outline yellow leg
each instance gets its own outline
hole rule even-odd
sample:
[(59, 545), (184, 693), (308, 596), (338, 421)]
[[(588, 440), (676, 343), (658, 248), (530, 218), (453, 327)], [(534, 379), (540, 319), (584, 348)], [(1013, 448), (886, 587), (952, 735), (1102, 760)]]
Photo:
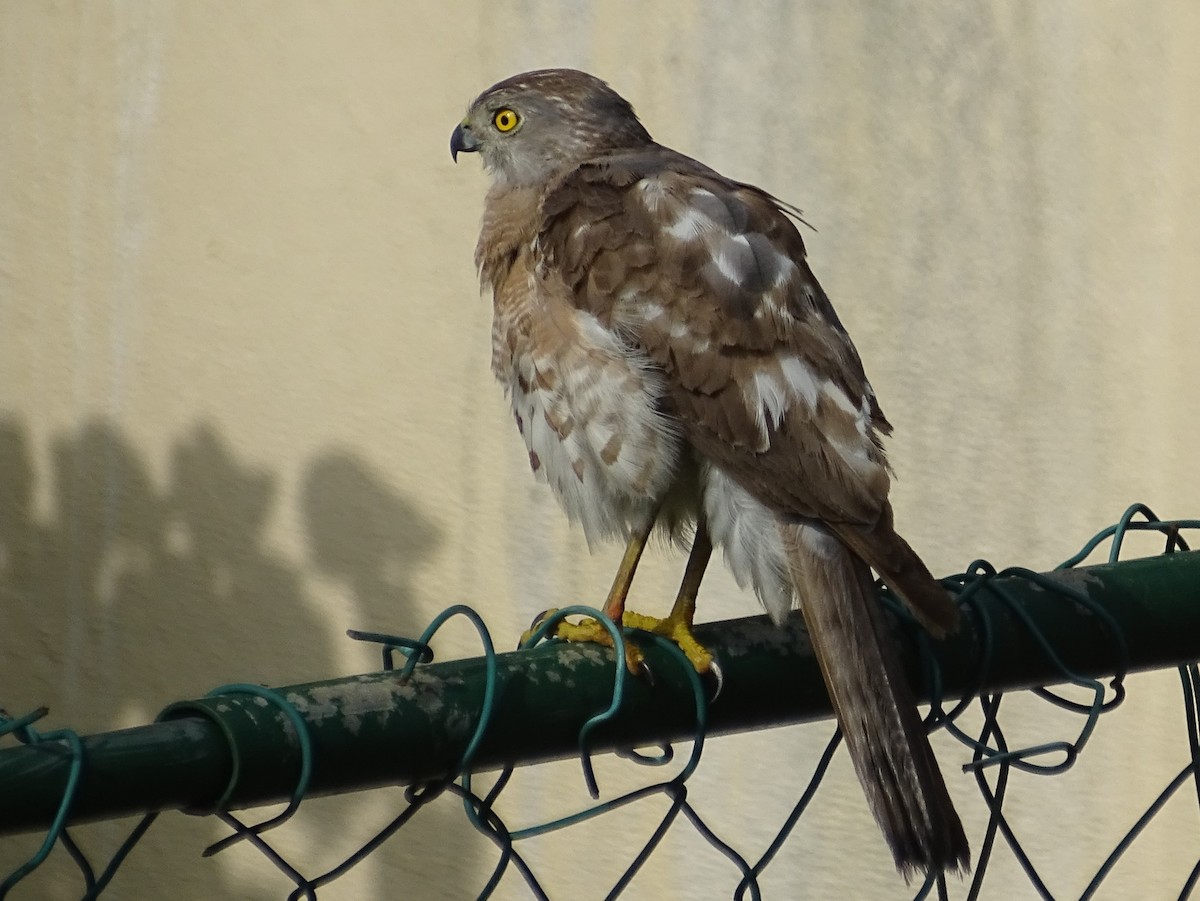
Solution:
[(625, 602), (641, 557), (652, 531), (657, 512), (649, 519), (645, 526), (635, 531), (629, 538), (624, 553), (608, 595), (601, 611), (620, 626), (625, 610)]
[[(656, 509), (645, 523), (631, 533), (608, 595), (601, 609), (603, 613), (620, 627), (625, 613), (625, 603), (639, 562), (653, 528), (658, 512)], [(612, 646), (613, 642), (607, 630), (596, 620), (588, 619), (578, 623), (562, 622), (556, 627), (555, 636), (570, 641), (588, 641)], [(637, 672), (642, 664), (641, 652), (628, 640), (625, 644), (627, 664), (631, 672)], [(521, 643), (525, 643), (539, 624), (556, 611), (552, 609), (540, 615), (526, 633), (522, 636)]]
[[(699, 673), (707, 672), (712, 667), (713, 657), (693, 636), (692, 629), (698, 593), (713, 547), (702, 516), (697, 524), (694, 540), (679, 590), (670, 614), (664, 619), (645, 616), (625, 609), (625, 602), (641, 557), (653, 527), (653, 517), (630, 536), (611, 588), (601, 611), (616, 624), (664, 636), (677, 645)], [(558, 625), (554, 635), (565, 640), (593, 642), (611, 646), (613, 642), (607, 630), (595, 619), (587, 619), (577, 623), (563, 622)], [(643, 662), (642, 654), (634, 642), (626, 640), (626, 663), (631, 672), (638, 672)], [(523, 644), (537, 625), (555, 611), (551, 610), (542, 614), (522, 639)]]
[(712, 654), (695, 640), (692, 630), (698, 592), (713, 549), (703, 516), (697, 523), (696, 532), (681, 584), (670, 614), (663, 620), (627, 611), (623, 618), (623, 625), (664, 636), (676, 644), (699, 673), (707, 672), (712, 665)]

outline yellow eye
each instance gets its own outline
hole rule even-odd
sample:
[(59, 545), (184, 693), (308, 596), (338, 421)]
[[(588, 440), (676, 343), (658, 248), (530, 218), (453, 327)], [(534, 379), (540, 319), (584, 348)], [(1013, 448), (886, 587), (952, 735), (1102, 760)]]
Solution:
[(514, 110), (507, 108), (502, 108), (494, 113), (492, 121), (497, 130), (503, 133), (508, 133), (515, 129), (519, 122), (519, 118), (517, 114)]

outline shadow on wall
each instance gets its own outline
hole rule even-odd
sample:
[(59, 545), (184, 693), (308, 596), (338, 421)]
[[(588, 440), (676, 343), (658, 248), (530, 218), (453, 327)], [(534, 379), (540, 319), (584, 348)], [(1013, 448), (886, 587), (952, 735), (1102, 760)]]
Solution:
[(303, 482), (301, 500), (304, 528), (313, 562), (326, 576), (342, 582), (375, 625), (364, 627), (418, 636), (427, 624), (412, 615), (410, 573), (436, 548), (440, 539), (432, 524), (418, 513), (415, 507), (394, 491), (351, 454), (342, 450), (324, 453), (309, 466)]
[[(147, 722), (170, 701), (200, 695), (222, 683), (245, 681), (275, 685), (337, 677), (335, 642), (345, 642), (342, 627), (417, 633), (426, 623), (412, 605), (411, 575), (440, 540), (430, 521), (349, 451), (330, 451), (308, 465), (301, 492), (302, 520), (314, 568), (343, 586), (355, 603), (357, 621), (330, 625), (305, 587), (301, 566), (273, 550), (263, 538), (278, 492), (274, 475), (240, 460), (212, 426), (198, 426), (172, 447), (166, 486), (157, 485), (141, 455), (113, 424), (95, 420), (53, 440), (47, 466), (52, 510), (45, 519), (35, 516), (34, 503), (39, 472), (27, 431), (12, 419), (0, 419), (0, 706), (19, 714), (46, 703), (52, 710), (45, 729), (67, 725), (83, 733), (106, 730), (122, 722)], [(212, 897), (251, 897), (247, 886), (217, 888), (225, 867), (198, 858), (202, 845), (177, 850), (181, 867), (202, 870)], [(463, 829), (460, 817), (439, 826), (439, 814), (428, 810), (419, 844), (449, 844), (438, 832)], [(78, 887), (78, 872), (60, 859), (51, 874), (40, 871), (28, 879), (34, 895), (42, 878)], [(24, 841), (0, 855), (1, 878), (38, 844)], [(120, 880), (134, 886), (149, 849), (139, 849), (124, 866)], [(350, 853), (333, 842), (302, 864), (307, 875), (315, 875), (328, 853)], [(145, 842), (157, 847), (170, 837), (166, 819), (152, 829)], [(145, 874), (161, 891), (164, 862), (159, 859)], [(402, 869), (414, 849), (398, 847), (387, 854)], [(376, 667), (377, 653), (364, 645), (360, 672)], [(467, 889), (444, 886), (456, 898)], [(404, 835), (391, 844), (407, 845)]]
[[(5, 620), (0, 685), (58, 686), (76, 724), (89, 729), (106, 727), (121, 705), (145, 704), (148, 717), (179, 692), (204, 691), (219, 683), (246, 679), (276, 684), (334, 675), (330, 622), (314, 615), (315, 604), (304, 588), (300, 567), (272, 550), (263, 539), (277, 491), (273, 475), (238, 460), (213, 427), (200, 426), (172, 447), (166, 488), (155, 486), (140, 455), (112, 425), (95, 421), (53, 441), (50, 457), (53, 512), (44, 523), (33, 516), (35, 470), (28, 438), (11, 420), (0, 422), (0, 597), (4, 598)], [(347, 452), (332, 452), (311, 464), (303, 488), (303, 521), (316, 569), (347, 586), (366, 621), (345, 626), (402, 630), (412, 618), (411, 573), (439, 541), (430, 523), (408, 502)], [(105, 688), (106, 704), (73, 709), (100, 684)], [(39, 701), (8, 696), (6, 703)]]

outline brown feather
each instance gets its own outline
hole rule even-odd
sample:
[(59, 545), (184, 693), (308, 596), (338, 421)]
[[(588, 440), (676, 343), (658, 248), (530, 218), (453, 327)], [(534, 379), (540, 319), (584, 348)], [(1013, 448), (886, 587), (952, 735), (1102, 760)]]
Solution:
[(969, 847), (923, 727), (886, 619), (875, 597), (868, 567), (834, 538), (820, 533), (815, 526), (781, 525), (791, 573), (801, 591), (802, 610), (846, 745), (871, 809), (892, 850), (898, 868), (907, 877), (924, 870), (960, 870), (969, 863)]
[[(582, 166), (548, 194), (539, 240), (549, 269), (564, 280), (578, 305), (624, 333), (668, 375), (670, 413), (680, 421), (689, 444), (701, 457), (718, 465), (756, 499), (782, 515), (790, 569), (851, 755), (875, 813), (902, 870), (966, 866), (967, 842), (915, 712), (915, 705), (874, 599), (868, 564), (875, 567), (930, 632), (940, 638), (957, 626), (958, 609), (892, 525), (889, 470), (880, 437), (892, 431), (867, 381), (858, 353), (805, 259), (804, 244), (794, 224), (768, 194), (727, 180), (686, 157), (657, 146)], [(785, 357), (814, 375), (810, 405), (795, 402), (776, 421), (752, 406), (746, 388), (761, 377), (781, 382)], [(817, 560), (795, 536), (821, 522), (842, 540), (826, 538), (833, 551)], [(669, 229), (686, 232), (687, 216), (704, 215), (714, 233), (674, 241)], [(725, 252), (725, 269), (746, 277), (731, 280), (713, 260)], [(647, 180), (653, 180), (654, 205), (645, 201)]]
[[(539, 238), (549, 265), (564, 279), (580, 307), (620, 329), (668, 375), (670, 413), (680, 420), (690, 447), (734, 478), (751, 495), (780, 514), (789, 567), (850, 753), (873, 811), (903, 871), (965, 867), (970, 857), (966, 839), (915, 711), (915, 704), (873, 592), (869, 563), (907, 603), (918, 620), (937, 638), (957, 627), (958, 609), (892, 525), (889, 470), (880, 437), (892, 431), (866, 378), (858, 353), (804, 258), (804, 245), (793, 223), (767, 194), (727, 181), (682, 156), (658, 147), (583, 167), (552, 193), (554, 214), (545, 218)], [(736, 282), (714, 271), (712, 241), (672, 241), (637, 193), (638, 178), (655, 178), (663, 194), (658, 204), (659, 220), (692, 215), (677, 198), (698, 197), (715, 227), (745, 238), (719, 249), (748, 267), (748, 277)], [(782, 359), (791, 356), (815, 376), (811, 406), (797, 403), (763, 429), (745, 388), (758, 378), (783, 379)], [(804, 523), (824, 523), (837, 539), (825, 533), (826, 553), (814, 555), (797, 536), (818, 527)], [(788, 279), (781, 278), (785, 258), (795, 264)]]
[(846, 524), (831, 524), (830, 528), (858, 556), (879, 573), (885, 583), (896, 592), (919, 623), (936, 638), (941, 639), (957, 630), (960, 618), (959, 611), (948, 592), (937, 583), (922, 560), (892, 527), (892, 511), (890, 503), (885, 503), (881, 517), (869, 527)]
[[(766, 193), (727, 180), (687, 157), (657, 145), (628, 154), (616, 154), (581, 167), (547, 193), (539, 237), (546, 268), (564, 281), (578, 305), (609, 325), (626, 329), (631, 339), (671, 376), (673, 409), (702, 453), (718, 459), (750, 492), (784, 512), (827, 520), (870, 524), (878, 517), (889, 488), (886, 459), (876, 434), (892, 430), (869, 388), (857, 351), (805, 261), (804, 243), (792, 222)], [(829, 453), (829, 432), (855, 429), (853, 415), (823, 402), (817, 419), (792, 416), (767, 440), (754, 429), (754, 415), (741, 392), (767, 358), (791, 354), (839, 388), (856, 407), (866, 398), (872, 435), (867, 453), (877, 465), (866, 481)], [(702, 191), (705, 199), (719, 198), (728, 225), (738, 225), (796, 265), (792, 278), (773, 295), (752, 279), (742, 286), (704, 273), (711, 256), (700, 240), (677, 245), (663, 236), (663, 225), (637, 196), (639, 180), (651, 178), (662, 184), (663, 208), (678, 206), (693, 192)], [(614, 229), (624, 240), (611, 248), (603, 239)], [(650, 304), (662, 309), (662, 316), (648, 319), (645, 311)], [(773, 300), (778, 313), (767, 316), (767, 302)]]

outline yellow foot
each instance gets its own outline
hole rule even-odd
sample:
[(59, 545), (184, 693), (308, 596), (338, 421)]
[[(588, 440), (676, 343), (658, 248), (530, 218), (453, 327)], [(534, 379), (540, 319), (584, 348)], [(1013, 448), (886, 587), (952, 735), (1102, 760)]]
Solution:
[[(602, 622), (594, 618), (585, 618), (577, 623), (563, 621), (557, 626), (555, 634), (558, 638), (572, 642), (590, 642), (612, 647), (614, 643), (611, 634)], [(629, 671), (636, 675), (645, 669), (644, 655), (635, 642), (626, 637), (624, 641), (626, 664)]]
[(696, 640), (692, 632), (692, 624), (683, 617), (672, 615), (661, 619), (640, 614), (627, 610), (622, 618), (624, 626), (660, 635), (677, 645), (699, 674), (708, 672), (713, 664), (712, 654)]
[[(553, 633), (555, 637), (571, 642), (586, 642), (599, 644), (610, 647), (614, 646), (613, 639), (607, 628), (598, 619), (587, 617), (576, 623), (564, 620), (556, 626)], [(645, 667), (643, 654), (635, 643), (626, 638), (624, 642), (626, 662), (629, 671), (635, 675), (642, 671)], [(552, 608), (539, 615), (520, 638), (519, 646), (525, 646), (540, 626), (548, 619), (558, 612), (558, 608)]]
[(557, 612), (558, 608), (551, 608), (544, 611), (534, 618), (529, 628), (523, 632), (518, 641), (518, 648), (523, 648), (528, 645), (532, 638), (534, 633), (541, 627), (543, 623)]
[[(662, 636), (677, 645), (699, 674), (708, 672), (713, 667), (713, 658), (710, 652), (696, 640), (692, 632), (691, 624), (682, 617), (655, 618), (626, 610), (623, 615), (623, 626)], [(589, 642), (612, 647), (613, 641), (608, 629), (596, 618), (586, 618), (576, 623), (563, 620), (556, 627), (554, 633), (555, 637), (572, 642)], [(624, 644), (627, 668), (635, 675), (645, 668), (643, 653), (635, 642), (626, 637)], [(524, 646), (543, 622), (557, 612), (556, 608), (541, 613), (521, 637), (520, 644)]]

